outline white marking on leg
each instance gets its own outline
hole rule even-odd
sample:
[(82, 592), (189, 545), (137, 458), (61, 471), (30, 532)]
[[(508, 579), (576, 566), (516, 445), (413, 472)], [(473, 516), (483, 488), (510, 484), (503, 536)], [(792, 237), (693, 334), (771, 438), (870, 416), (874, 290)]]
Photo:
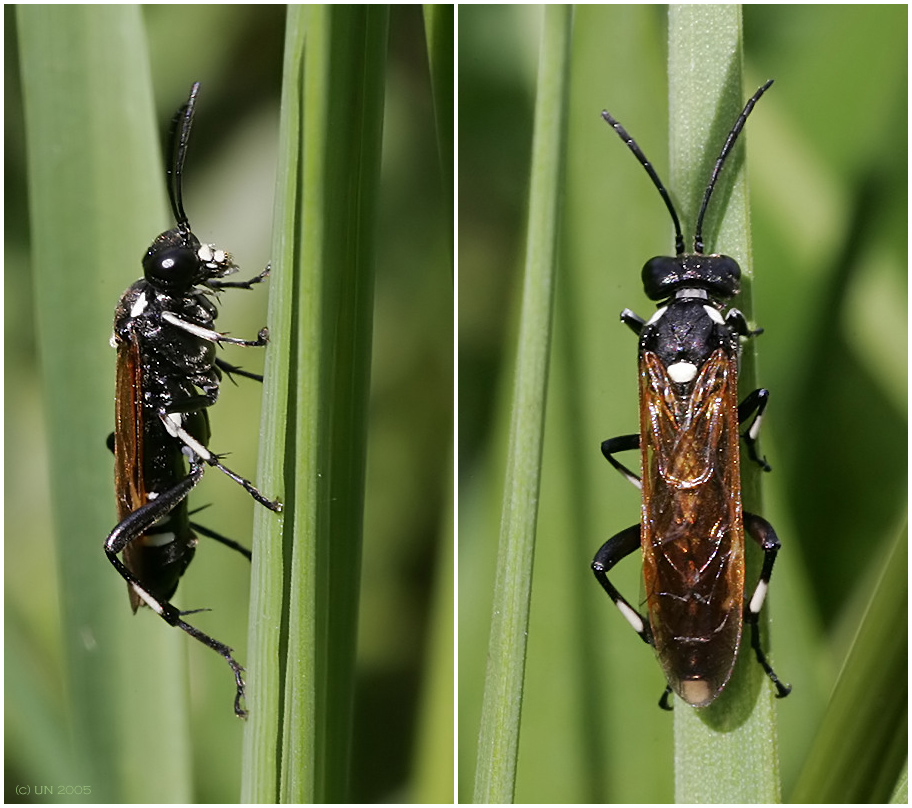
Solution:
[(762, 420), (762, 416), (758, 414), (754, 420), (748, 432), (750, 439), (756, 441), (759, 435), (760, 425)]
[(616, 605), (623, 615), (638, 634), (642, 635), (644, 631), (644, 625), (642, 620), (638, 613), (634, 610), (625, 602), (621, 600), (616, 601)]
[(761, 580), (758, 584), (749, 605), (749, 611), (753, 614), (759, 614), (762, 608), (768, 589), (768, 582)]
[(163, 615), (163, 607), (149, 594), (143, 589), (135, 583), (130, 583), (135, 593), (152, 609), (159, 615)]
[(214, 342), (218, 342), (224, 339), (223, 335), (216, 331), (202, 327), (192, 323), (186, 322), (170, 312), (162, 312), (162, 319), (166, 322), (174, 326), (203, 339)]
[(626, 479), (636, 487), (642, 491), (642, 482), (640, 478), (628, 472), (624, 471), (623, 473)]
[(172, 413), (159, 416), (169, 434), (179, 439), (200, 458), (206, 461), (210, 460), (212, 456), (210, 452), (198, 441), (182, 428), (183, 418), (182, 414), (178, 413)]

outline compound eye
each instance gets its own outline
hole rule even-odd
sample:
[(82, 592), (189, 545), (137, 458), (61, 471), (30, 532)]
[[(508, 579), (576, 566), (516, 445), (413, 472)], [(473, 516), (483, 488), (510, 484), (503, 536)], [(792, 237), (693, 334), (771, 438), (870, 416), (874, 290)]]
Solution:
[(153, 246), (143, 259), (143, 268), (146, 279), (164, 289), (170, 291), (185, 290), (197, 283), (200, 270), (200, 262), (195, 250), (187, 247), (177, 247), (162, 249), (157, 249)]
[(716, 290), (731, 298), (740, 291), (740, 284), (741, 272), (740, 267), (734, 259), (725, 255), (712, 256), (713, 273), (712, 280)]
[(642, 279), (646, 295), (652, 300), (661, 300), (669, 296), (681, 279), (682, 271), (682, 262), (680, 258), (661, 256), (650, 259), (644, 266), (642, 272)]

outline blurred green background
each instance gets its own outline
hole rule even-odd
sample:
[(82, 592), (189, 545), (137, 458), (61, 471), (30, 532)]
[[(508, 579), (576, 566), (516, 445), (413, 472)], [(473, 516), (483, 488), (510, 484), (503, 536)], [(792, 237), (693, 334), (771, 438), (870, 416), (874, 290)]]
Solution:
[[(905, 522), (907, 482), (907, 10), (905, 6), (744, 6), (745, 98), (769, 77), (777, 80), (745, 127), (752, 206), (755, 317), (766, 332), (757, 340), (759, 383), (772, 391), (761, 443), (774, 471), (764, 477), (765, 514), (783, 542), (770, 593), (772, 661), (795, 692), (778, 706), (783, 798), (787, 800), (809, 751), (839, 670), (888, 548)], [(640, 269), (645, 260), (674, 247), (667, 211), (642, 169), (599, 117), (608, 108), (637, 140), (663, 177), (668, 178), (665, 6), (578, 6), (574, 23), (566, 189), (525, 690), (516, 802), (661, 802), (673, 799), (672, 718), (655, 707), (664, 683), (659, 667), (592, 579), (588, 564), (602, 541), (637, 520), (639, 496), (600, 456), (601, 440), (637, 429), (636, 338), (617, 319), (625, 306), (647, 317), (652, 307), (641, 291)], [(521, 272), (541, 9), (527, 6), (462, 6), (459, 15), (458, 170), (459, 794), (464, 801), (471, 797), (495, 561)], [(637, 598), (639, 566), (629, 559), (612, 578), (621, 591)], [(906, 644), (906, 622), (898, 618), (895, 642)]]
[[(429, 660), (428, 634), (439, 555), (451, 552), (445, 537), (450, 518), (453, 346), (449, 210), (442, 190), (421, 6), (392, 8), (378, 230), (372, 382), (353, 760), (354, 802), (406, 800), (416, 743)], [(56, 580), (67, 569), (66, 559), (56, 558), (53, 533), (78, 535), (78, 525), (52, 524), (47, 486), (49, 459), (41, 414), (44, 396), (69, 396), (69, 390), (42, 390), (36, 345), (23, 128), (14, 12), (6, 6), (6, 230), (5, 315), (6, 363), (5, 611), (6, 781), (10, 789), (17, 783), (76, 783), (67, 742), (67, 698)], [(230, 250), (247, 278), (269, 261), (285, 12), (284, 6), (189, 6), (144, 6), (160, 134), (196, 79), (203, 83), (185, 172), (184, 203), (198, 237)], [(231, 710), (231, 688), (222, 660), (188, 640), (194, 793), (198, 802), (233, 802), (238, 794), (242, 729)], [(199, 625), (234, 647), (241, 662), (246, 658), (248, 564), (204, 539), (179, 589), (176, 603), (185, 608), (210, 606)], [(260, 389), (241, 379), (237, 387), (226, 381), (219, 406), (213, 409), (213, 449), (230, 453), (230, 466), (248, 477), (255, 473)], [(253, 503), (220, 475), (209, 474), (193, 502), (213, 504), (200, 521), (249, 545)], [(267, 293), (224, 294), (218, 326), (237, 335), (254, 335), (265, 319)], [(135, 244), (136, 261), (98, 290), (113, 310), (121, 292), (141, 274), (140, 258), (158, 230), (153, 223), (147, 242)], [(113, 399), (114, 352), (106, 343), (71, 346), (73, 363), (86, 351), (108, 352)], [(105, 566), (101, 535), (72, 544), (72, 553), (92, 553)], [(97, 436), (98, 451), (84, 463), (113, 468), (103, 433)], [(225, 357), (254, 370), (263, 366), (261, 356)], [(119, 587), (110, 609), (128, 610), (126, 592)], [(145, 609), (133, 619), (169, 631)], [(135, 756), (142, 757), (142, 732), (137, 729)], [(113, 488), (110, 501), (111, 527), (116, 523)], [(117, 115), (117, 98), (111, 98), (111, 115)]]

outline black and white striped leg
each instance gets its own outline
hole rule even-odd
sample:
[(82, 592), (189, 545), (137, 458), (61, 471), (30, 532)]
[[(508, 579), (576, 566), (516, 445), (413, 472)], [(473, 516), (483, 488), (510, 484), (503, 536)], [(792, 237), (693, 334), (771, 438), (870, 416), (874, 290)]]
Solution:
[(738, 407), (738, 415), (739, 423), (743, 423), (753, 414), (753, 418), (746, 432), (741, 435), (745, 442), (750, 459), (759, 465), (763, 471), (770, 472), (771, 468), (764, 457), (760, 457), (757, 450), (757, 446), (763, 413), (768, 405), (769, 390), (761, 388), (750, 393)]
[(105, 542), (105, 552), (109, 560), (142, 601), (170, 625), (181, 629), (223, 657), (228, 663), (234, 674), (236, 683), (235, 714), (245, 718), (247, 714), (242, 705), (245, 688), (243, 669), (233, 657), (231, 648), (182, 620), (183, 613), (167, 601), (157, 599), (132, 572), (117, 557), (129, 544), (143, 536), (156, 522), (164, 517), (183, 501), (202, 478), (205, 468), (199, 461), (191, 461), (190, 473), (177, 484), (127, 516), (112, 530)]
[(614, 468), (626, 478), (632, 484), (638, 488), (642, 487), (641, 478), (614, 458), (614, 454), (623, 451), (640, 450), (640, 434), (631, 434), (605, 440), (601, 445), (602, 454)]
[(256, 340), (246, 340), (230, 337), (220, 332), (186, 321), (169, 311), (165, 311), (161, 314), (162, 320), (175, 327), (183, 330), (199, 338), (218, 344), (228, 344), (247, 347), (263, 347), (269, 343), (269, 333), (266, 327), (260, 329)]
[(183, 428), (183, 417), (181, 413), (160, 413), (159, 417), (169, 434), (181, 440), (190, 450), (192, 454), (207, 464), (218, 469), (244, 488), (256, 501), (274, 512), (282, 512), (282, 503), (278, 500), (271, 500), (260, 492), (250, 481), (234, 472), (222, 464), (219, 456), (211, 452)]
[(629, 603), (608, 580), (607, 574), (616, 564), (639, 548), (641, 540), (641, 529), (639, 524), (626, 528), (605, 542), (595, 555), (591, 567), (597, 580), (642, 640), (648, 644), (652, 644), (651, 630), (645, 617), (632, 607)]
[(764, 560), (759, 581), (750, 600), (745, 607), (744, 619), (751, 627), (751, 645), (759, 663), (777, 690), (776, 698), (783, 698), (791, 692), (791, 686), (781, 682), (770, 665), (761, 647), (759, 625), (759, 617), (768, 589), (774, 563), (781, 545), (773, 528), (764, 518), (744, 511), (743, 516), (745, 530), (750, 537), (755, 540), (764, 552)]

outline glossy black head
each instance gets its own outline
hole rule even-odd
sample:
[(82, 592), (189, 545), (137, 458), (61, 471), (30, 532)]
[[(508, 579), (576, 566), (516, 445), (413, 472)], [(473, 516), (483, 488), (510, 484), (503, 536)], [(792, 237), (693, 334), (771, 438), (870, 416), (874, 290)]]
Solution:
[(674, 223), (676, 257), (658, 257), (648, 261), (643, 270), (643, 280), (646, 293), (653, 300), (663, 300), (680, 288), (703, 288), (713, 297), (727, 298), (738, 293), (741, 271), (734, 259), (719, 255), (705, 255), (702, 232), (704, 219), (712, 193), (721, 170), (755, 104), (774, 81), (770, 80), (760, 87), (748, 101), (729, 134), (712, 171), (696, 221), (693, 253), (686, 253), (680, 221), (669, 195), (651, 164), (639, 147), (622, 126), (608, 113), (603, 111), (602, 115), (631, 150), (649, 175), (664, 201)]
[(157, 237), (143, 258), (144, 276), (153, 286), (168, 294), (178, 296), (185, 294), (189, 289), (210, 279), (222, 277), (236, 270), (228, 254), (209, 245), (202, 245), (191, 229), (182, 201), (182, 174), (200, 83), (196, 82), (192, 86), (188, 100), (177, 112), (172, 120), (170, 132), (170, 165), (167, 172), (169, 200), (177, 225)]
[(144, 276), (152, 285), (171, 295), (181, 295), (191, 288), (207, 279), (207, 271), (199, 256), (200, 242), (188, 228), (178, 226), (159, 235), (149, 248), (142, 261)]
[(741, 271), (737, 262), (729, 256), (719, 255), (688, 254), (675, 257), (655, 257), (645, 264), (642, 271), (642, 279), (646, 295), (652, 300), (659, 301), (667, 299), (680, 289), (685, 288), (704, 289), (711, 298), (726, 300), (738, 295), (740, 288)]

